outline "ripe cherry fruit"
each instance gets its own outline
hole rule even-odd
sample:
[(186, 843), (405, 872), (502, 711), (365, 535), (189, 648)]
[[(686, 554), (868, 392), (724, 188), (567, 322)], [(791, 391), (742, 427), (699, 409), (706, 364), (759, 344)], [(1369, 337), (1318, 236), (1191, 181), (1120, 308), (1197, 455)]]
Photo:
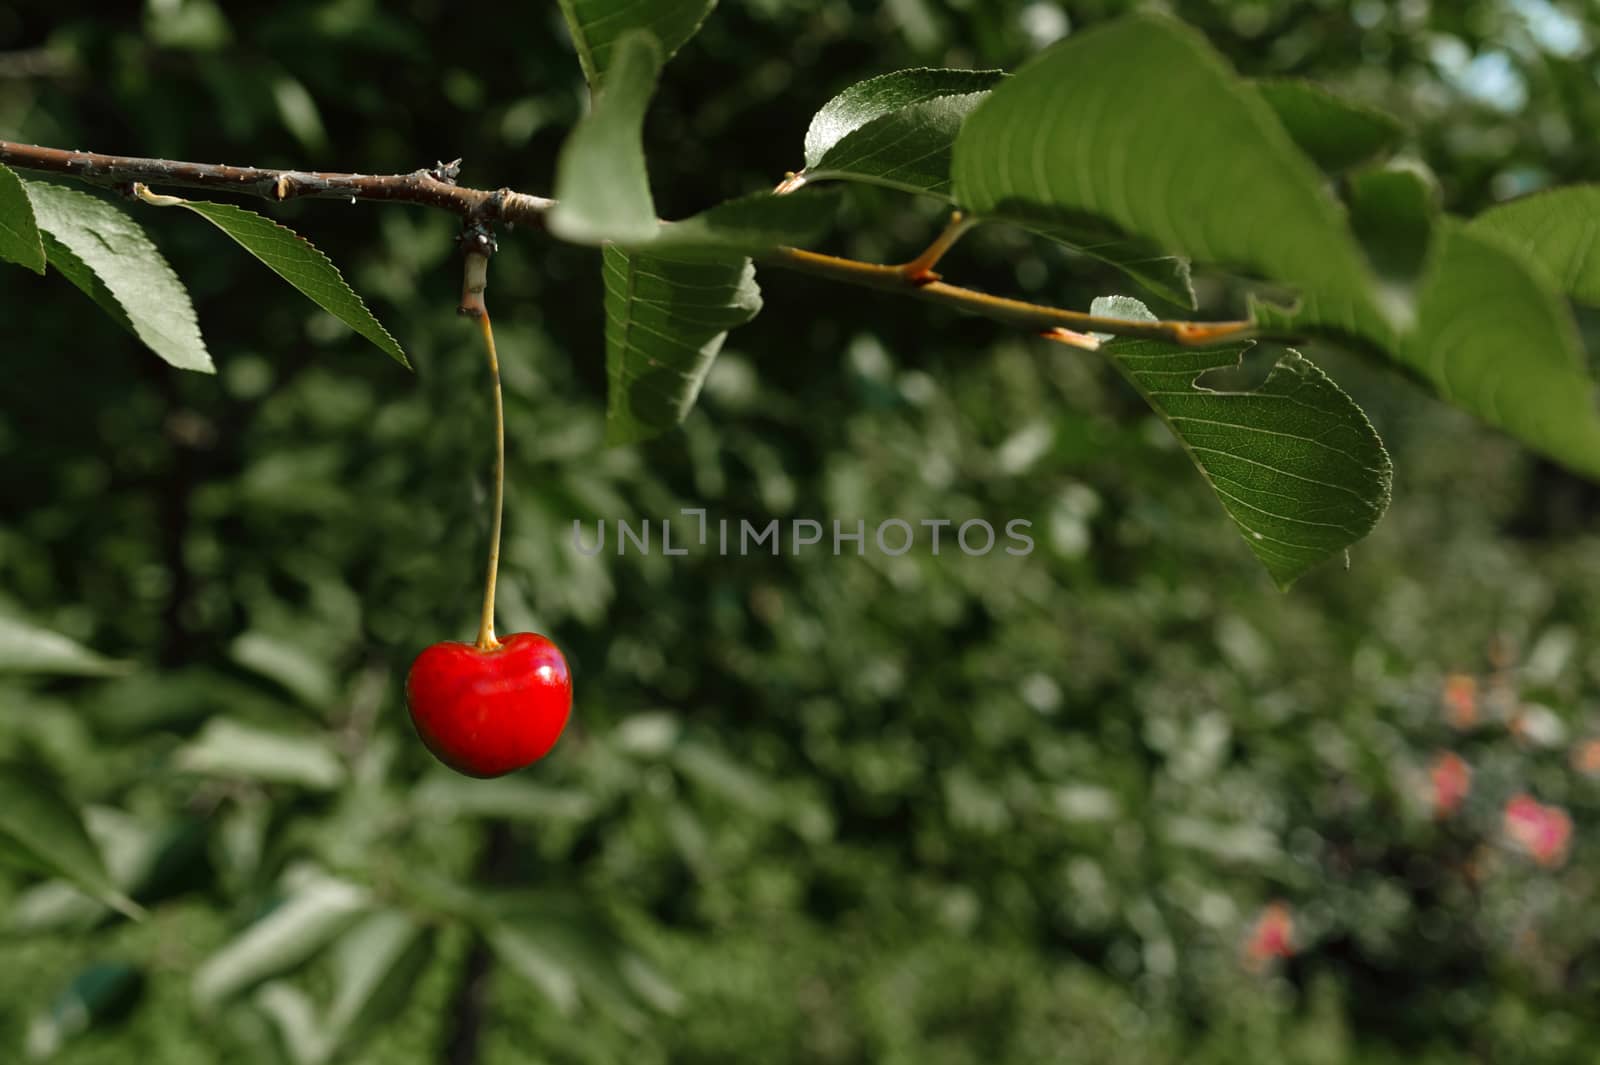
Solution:
[(413, 662), (406, 683), (407, 705), (415, 728), (428, 749), (450, 768), (474, 777), (497, 777), (524, 767), (548, 754), (563, 730), (570, 714), (572, 695), (570, 673), (561, 651), (543, 635), (519, 632), (499, 641), (494, 632), (494, 612), (505, 481), (505, 430), (498, 361), (491, 324), (483, 298), (488, 258), (493, 250), (493, 238), (480, 227), (469, 227), (463, 244), (466, 251), (466, 274), (460, 310), (477, 321), (487, 354), (491, 378), (496, 446), (489, 554), (478, 637), (475, 643), (439, 642), (424, 649)]
[(412, 664), (406, 683), (407, 703), (414, 726), (427, 748), (449, 767), (473, 777), (496, 777), (524, 767), (548, 754), (569, 718), (572, 694), (570, 674), (562, 652), (542, 634), (516, 632), (488, 650), (463, 642), (440, 642), (425, 648)]

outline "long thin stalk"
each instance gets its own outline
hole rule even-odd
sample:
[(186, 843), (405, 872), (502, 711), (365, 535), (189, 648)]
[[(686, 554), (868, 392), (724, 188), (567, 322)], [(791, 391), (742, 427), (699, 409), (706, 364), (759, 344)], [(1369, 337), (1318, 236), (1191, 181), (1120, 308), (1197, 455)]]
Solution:
[[(496, 453), (493, 477), (492, 518), (482, 607), (476, 646), (486, 652), (501, 647), (494, 630), (495, 598), (503, 519), (505, 468), (505, 434), (503, 398), (498, 359), (491, 321), (484, 299), (488, 258), (487, 249), (467, 251), (464, 272), (464, 285), (459, 311), (476, 319), (486, 351), (492, 388)], [(481, 241), (480, 248), (489, 249), (493, 243), (485, 236), (469, 236), (469, 240)]]

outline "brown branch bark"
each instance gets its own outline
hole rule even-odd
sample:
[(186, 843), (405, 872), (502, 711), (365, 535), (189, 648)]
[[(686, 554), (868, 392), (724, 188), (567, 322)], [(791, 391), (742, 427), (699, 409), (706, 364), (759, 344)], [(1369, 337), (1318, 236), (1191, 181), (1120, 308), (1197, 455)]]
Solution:
[(404, 174), (372, 175), (242, 167), (63, 150), (0, 140), (0, 162), (15, 168), (64, 175), (93, 184), (116, 187), (130, 186), (134, 181), (150, 185), (226, 192), (279, 202), (300, 198), (344, 199), (413, 204), (451, 211), (470, 221), (539, 225), (552, 200), (504, 189), (482, 190), (456, 185), (457, 164), (442, 164)]

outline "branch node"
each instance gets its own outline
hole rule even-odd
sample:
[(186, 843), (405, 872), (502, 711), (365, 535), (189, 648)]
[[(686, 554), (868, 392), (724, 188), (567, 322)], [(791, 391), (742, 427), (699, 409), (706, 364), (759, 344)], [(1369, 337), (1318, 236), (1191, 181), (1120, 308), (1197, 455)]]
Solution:
[(921, 287), (938, 280), (942, 277), (932, 269), (973, 224), (958, 211), (952, 213), (945, 227), (929, 246), (914, 259), (899, 266), (898, 271), (912, 286)]
[(461, 173), (462, 158), (458, 158), (449, 163), (436, 162), (435, 166), (428, 172), (431, 177), (445, 184), (455, 185)]

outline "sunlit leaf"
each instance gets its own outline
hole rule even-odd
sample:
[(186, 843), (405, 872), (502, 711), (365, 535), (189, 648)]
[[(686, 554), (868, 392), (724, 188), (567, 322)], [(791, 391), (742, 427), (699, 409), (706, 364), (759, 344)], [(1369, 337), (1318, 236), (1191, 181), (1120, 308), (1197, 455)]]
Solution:
[[(872, 78), (847, 88), (822, 108), (814, 118), (806, 138), (806, 168), (800, 177), (807, 183), (835, 180), (856, 181), (951, 199), (951, 152), (964, 119), (1006, 75), (998, 71), (913, 69)], [(1161, 297), (1192, 308), (1194, 299), (1187, 259), (1170, 254), (1148, 240), (1130, 237), (1099, 217), (1039, 205), (1012, 204), (1004, 220), (1061, 243), (1123, 271)]]
[(0, 615), (0, 673), (34, 673), (102, 676), (123, 673), (130, 669), (129, 664), (108, 659), (64, 636), (17, 618)]
[(592, 109), (571, 132), (558, 157), (555, 189), (558, 202), (546, 219), (551, 233), (577, 243), (648, 241), (657, 229), (656, 213), (650, 192), (642, 140), (643, 122), (663, 58), (657, 41), (646, 32), (631, 32), (618, 41), (613, 68), (595, 96)]
[(1232, 72), (1218, 54), (1195, 32), (1163, 16), (1136, 16), (1067, 37), (994, 88), (968, 118), (956, 143), (953, 167), (957, 204), (980, 218), (1034, 217), (1042, 210), (1081, 213), (1109, 222), (1122, 234), (1153, 241), (1172, 254), (1247, 270), (1298, 288), (1304, 301), (1318, 303), (1323, 317), (1357, 320), (1378, 317), (1366, 263), (1321, 175), (1299, 151), (1258, 92)]
[(196, 1005), (207, 1010), (267, 979), (304, 962), (321, 952), (330, 942), (370, 907), (367, 891), (353, 884), (322, 875), (302, 884), (279, 905), (209, 957), (196, 972), (192, 985)]
[(308, 993), (284, 981), (274, 981), (259, 988), (254, 997), (255, 1003), (275, 1027), (284, 1052), (293, 1065), (316, 1065), (325, 1059), (329, 1042), (316, 1015), (315, 1005)]
[(174, 765), (182, 771), (216, 777), (290, 784), (317, 790), (334, 790), (347, 777), (344, 765), (322, 735), (293, 733), (265, 729), (224, 718), (217, 718), (209, 722), (197, 737), (174, 752)]
[(716, 5), (716, 0), (631, 0), (623, 5), (611, 0), (558, 0), (572, 37), (586, 78), (592, 84), (601, 84), (617, 60), (623, 37), (631, 30), (648, 30), (660, 44), (663, 61), (669, 58), (693, 36)]
[(913, 192), (948, 196), (951, 150), (962, 121), (987, 90), (1005, 76), (1001, 71), (923, 69), (897, 71), (854, 84), (830, 100), (814, 117), (805, 137), (805, 176), (811, 180), (844, 179), (874, 183)]
[(45, 253), (35, 221), (33, 209), (22, 179), (8, 167), (0, 163), (0, 259), (19, 264), (41, 275), (45, 273), (46, 261)]
[(16, 763), (0, 764), (0, 856), (14, 865), (66, 879), (100, 901), (130, 916), (139, 916), (143, 911), (114, 886), (99, 850), (88, 834), (79, 814), (61, 792), (56, 782), (36, 768)]
[(1575, 185), (1541, 192), (1489, 208), (1468, 223), (1469, 232), (1491, 235), (1522, 249), (1572, 298), (1589, 305), (1600, 306), (1600, 185)]
[(358, 294), (351, 288), (331, 261), (305, 238), (259, 214), (231, 204), (166, 197), (157, 198), (181, 206), (207, 219), (298, 291), (407, 368), (409, 363), (399, 344), (376, 319)]
[(229, 648), (230, 655), (235, 662), (251, 671), (276, 682), (295, 695), (308, 707), (318, 710), (325, 709), (335, 697), (336, 683), (328, 664), (311, 653), (300, 643), (258, 630), (251, 630), (240, 635)]
[(1442, 397), (1475, 414), (1577, 472), (1600, 478), (1600, 405), (1571, 312), (1549, 282), (1544, 271), (1496, 233), (1481, 232), (1450, 218), (1438, 224), (1423, 283), (1416, 327), (1396, 357), (1429, 382)]
[[(59, 270), (165, 361), (178, 368), (212, 372), (214, 367), (200, 335), (187, 290), (141, 227), (120, 209), (96, 197), (71, 189), (30, 181), (26, 186), (39, 229), (51, 239), (45, 241), (46, 256)], [(70, 255), (57, 254), (62, 248)]]
[[(1279, 585), (1285, 587), (1312, 567), (1343, 551), (1371, 531), (1388, 505), (1392, 475), (1388, 454), (1360, 408), (1313, 364), (1292, 350), (1279, 360), (1264, 383), (1248, 392), (1214, 390), (1196, 382), (1202, 373), (1237, 366), (1247, 345), (1197, 349), (1123, 338), (1101, 348), (1174, 433), (1256, 555)], [(1154, 318), (1142, 304), (1124, 297), (1095, 300), (1095, 314), (1131, 319)]]
[(384, 910), (366, 916), (342, 936), (332, 950), (334, 994), (324, 1025), (327, 1049), (324, 1061), (355, 1047), (378, 1027), (406, 1010), (417, 980), (433, 955), (434, 934), (409, 915), (396, 910)]

